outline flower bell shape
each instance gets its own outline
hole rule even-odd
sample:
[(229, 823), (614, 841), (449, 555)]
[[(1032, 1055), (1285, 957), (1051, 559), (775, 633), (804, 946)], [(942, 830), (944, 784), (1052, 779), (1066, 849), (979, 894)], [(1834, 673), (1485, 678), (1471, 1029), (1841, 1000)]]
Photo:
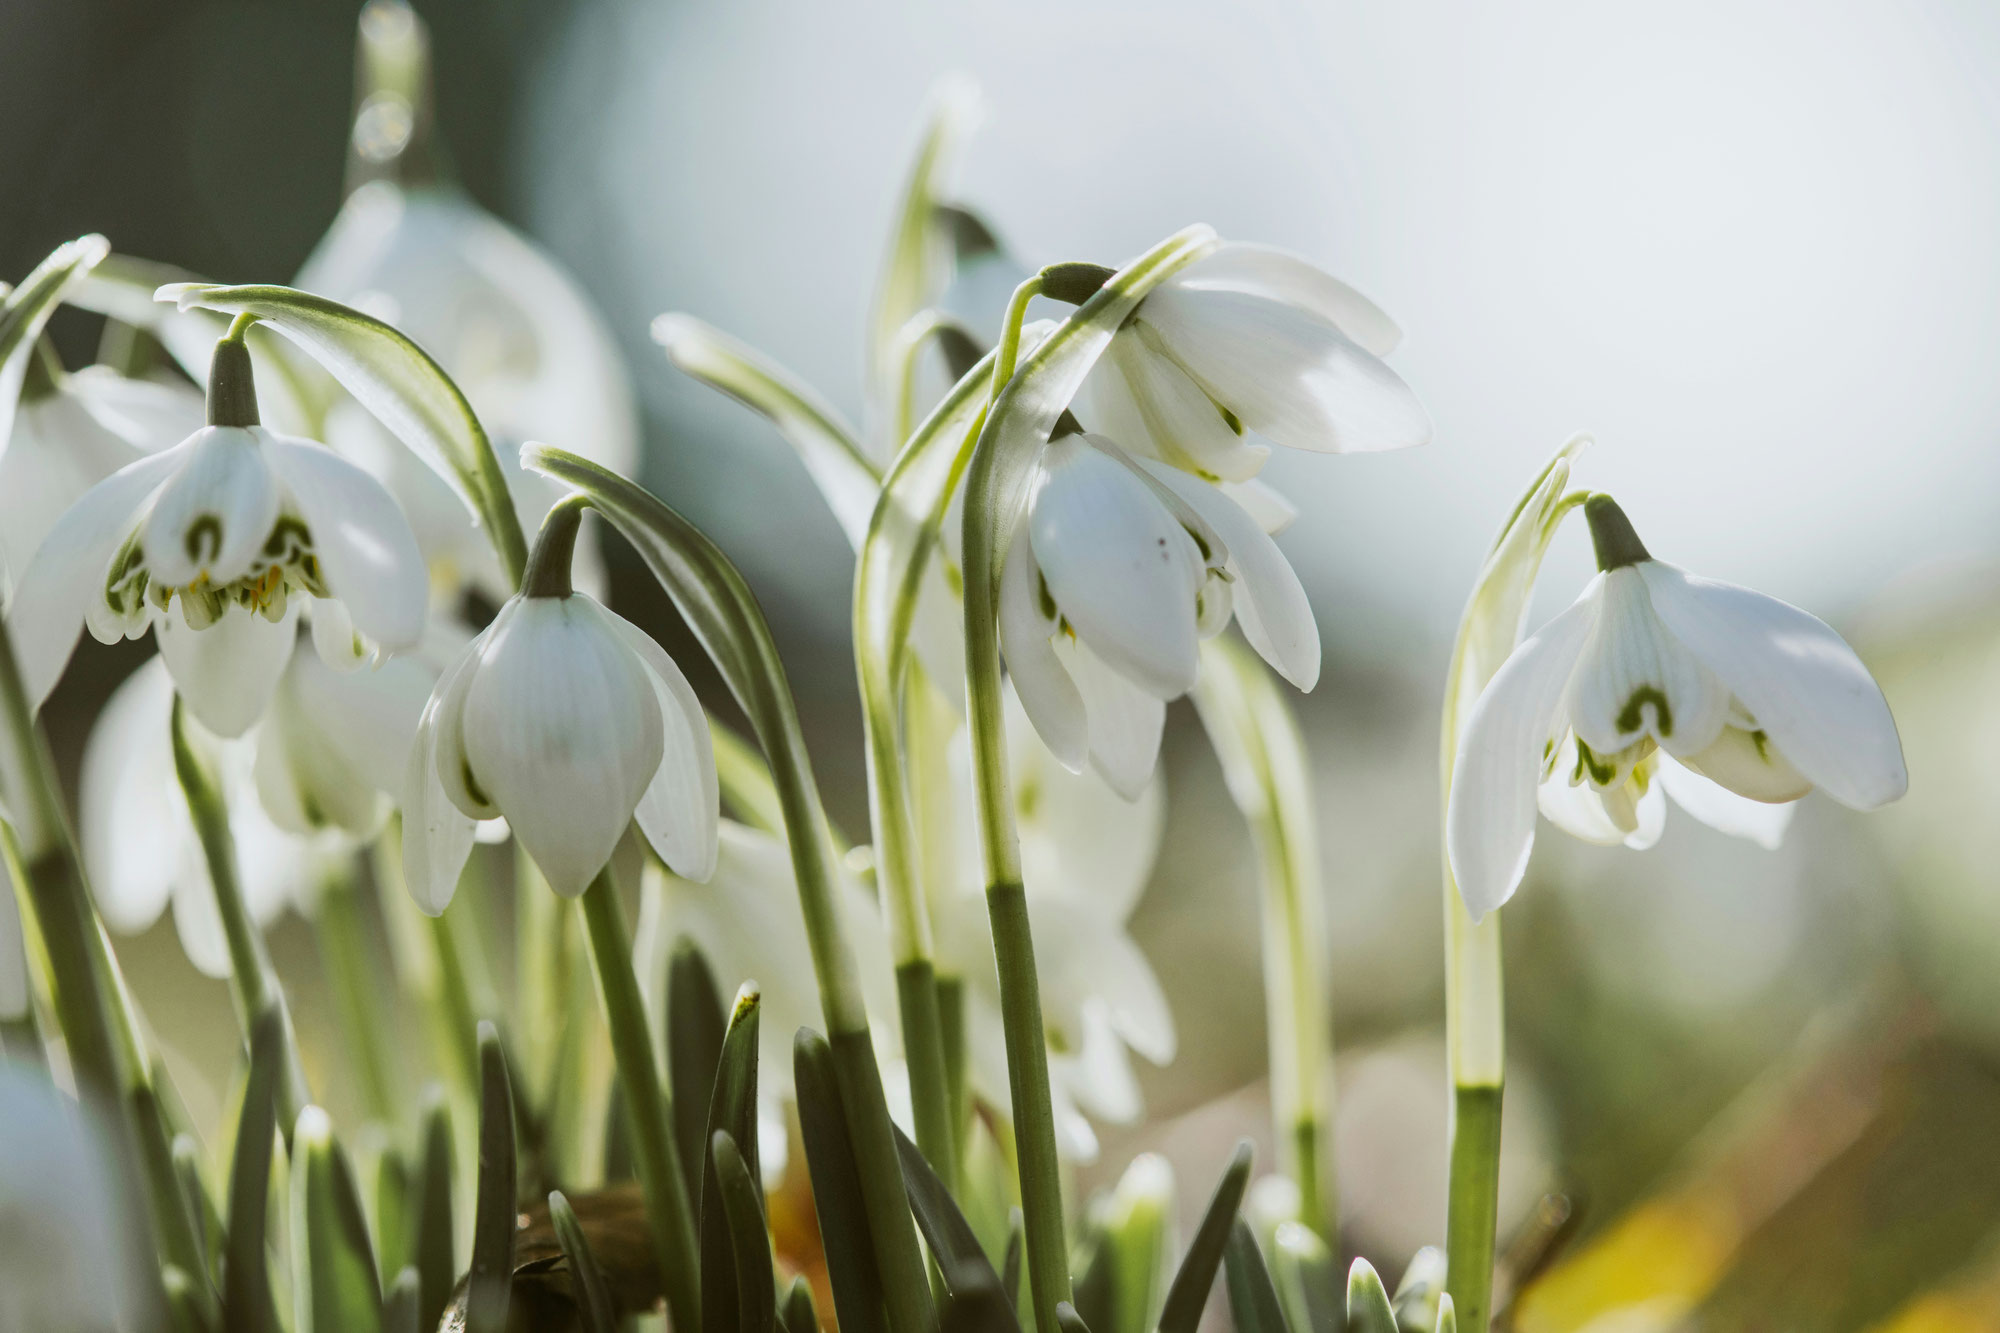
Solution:
[(1199, 639), (1222, 631), (1234, 615), (1251, 645), (1294, 685), (1309, 690), (1318, 680), (1321, 648), (1313, 612), (1295, 572), (1256, 518), (1216, 486), (1155, 460), (1133, 457), (1104, 437), (1072, 431), (1050, 442), (1003, 568), (998, 616), (1006, 662), (1023, 706), (1053, 755), (1075, 773), (1089, 762), (1129, 800), (1142, 790), (1155, 767), (1166, 702), (1188, 692), (1197, 677)]
[(687, 878), (704, 881), (715, 867), (720, 792), (705, 714), (686, 678), (662, 648), (643, 631), (570, 585), (569, 569), (582, 507), (573, 499), (555, 508), (542, 530), (522, 589), (441, 675), (421, 718), (403, 786), (403, 857), (407, 885), (421, 909), (436, 916), (448, 904), (474, 838), (474, 821), (503, 817), (553, 888), (564, 896), (579, 896), (609, 861), (633, 821), (668, 865)]
[(1825, 623), (1781, 601), (1729, 584), (1694, 577), (1650, 557), (1615, 501), (1595, 494), (1585, 504), (1601, 571), (1577, 602), (1517, 648), (1474, 704), (1463, 732), (1449, 799), (1446, 836), (1451, 868), (1474, 919), (1507, 901), (1526, 872), (1537, 808), (1563, 828), (1589, 840), (1645, 847), (1657, 837), (1664, 814), (1663, 789), (1696, 816), (1724, 830), (1772, 843), (1783, 820), (1748, 808), (1793, 802), (1816, 787), (1852, 809), (1873, 809), (1903, 796), (1908, 781), (1897, 730), (1881, 690), (1849, 645)]
[(8, 613), (31, 703), (37, 708), (54, 687), (84, 626), (102, 643), (156, 631), (169, 669), (194, 715), (220, 736), (239, 736), (261, 715), (293, 650), (298, 598), (315, 602), (315, 641), (329, 661), (344, 666), (416, 645), (424, 627), (428, 587), (422, 559), (407, 522), (390, 494), (364, 471), (315, 443), (281, 435), (259, 425), (249, 355), (239, 332), (218, 342), (208, 395), (210, 424), (173, 447), (130, 463), (95, 485), (59, 517), (23, 571)]
[(1128, 447), (1214, 482), (1242, 483), (1257, 475), (1270, 451), (1250, 435), (1287, 447), (1329, 453), (1380, 451), (1422, 444), (1432, 436), (1432, 421), (1408, 385), (1382, 361), (1401, 340), (1395, 323), (1363, 295), (1303, 260), (1267, 247), (1231, 242), (1173, 276), (1144, 298), (1089, 380), (1092, 407)]
[(183, 440), (203, 424), (201, 394), (184, 383), (128, 378), (103, 365), (68, 374), (38, 347), (32, 357), (10, 433), (0, 443), (0, 606), (10, 597), (10, 579), (19, 578), (58, 517), (93, 486), (124, 467)]

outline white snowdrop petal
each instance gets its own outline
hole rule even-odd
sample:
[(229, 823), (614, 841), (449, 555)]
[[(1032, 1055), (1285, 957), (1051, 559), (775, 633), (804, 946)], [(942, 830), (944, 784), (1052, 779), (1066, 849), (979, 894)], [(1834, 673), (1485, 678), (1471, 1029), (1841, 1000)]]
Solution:
[(131, 447), (150, 453), (169, 448), (200, 430), (205, 424), (205, 400), (202, 391), (184, 382), (126, 377), (106, 366), (92, 366), (70, 374), (63, 388), (98, 424)]
[(1714, 741), (1727, 715), (1729, 692), (1656, 614), (1638, 566), (1626, 566), (1601, 575), (1601, 611), (1577, 667), (1567, 709), (1578, 737), (1601, 757), (1614, 754), (1649, 736), (1677, 756), (1695, 753)]
[(1360, 292), (1305, 260), (1280, 249), (1253, 243), (1229, 242), (1169, 280), (1169, 285), (1193, 290), (1220, 289), (1235, 291), (1302, 308), (1334, 324), (1349, 338), (1376, 357), (1388, 357), (1401, 341), (1401, 330), (1387, 314)]
[(1084, 700), (1050, 639), (1058, 630), (1042, 604), (1043, 587), (1024, 517), (1017, 529), (1003, 569), (998, 608), (999, 637), (1010, 680), (1029, 719), (1052, 755), (1073, 774), (1084, 771), (1090, 752), (1090, 734)]
[(713, 875), (718, 855), (719, 787), (710, 732), (701, 702), (676, 663), (650, 635), (609, 609), (597, 607), (605, 622), (638, 653), (652, 676), (664, 726), (663, 756), (658, 772), (647, 787), (634, 813), (641, 830), (665, 862), (680, 876), (703, 883)]
[[(9, 435), (0, 435), (0, 564), (17, 574), (24, 570), (58, 518), (95, 485), (144, 456), (142, 452), (96, 421), (66, 389), (20, 406)], [(9, 594), (5, 583), (0, 581), (0, 600)]]
[(1029, 509), (1028, 535), (1044, 580), (1063, 616), (1104, 661), (1163, 700), (1178, 697), (1192, 687), (1199, 666), (1194, 604), (1204, 567), (1198, 550), (1178, 520), (1133, 470), (1078, 435), (1051, 443)]
[(1797, 607), (1738, 586), (1691, 576), (1654, 560), (1640, 566), (1660, 618), (1746, 707), (1780, 752), (1799, 773), (1845, 805), (1866, 811), (1899, 798), (1907, 789), (1907, 773), (1895, 724), (1880, 688), (1850, 646), (1831, 627)]
[(1246, 481), (1257, 475), (1269, 457), (1269, 447), (1246, 441), (1238, 428), (1230, 424), (1219, 407), (1158, 344), (1156, 335), (1140, 323), (1113, 339), (1106, 356), (1109, 372), (1122, 378), (1154, 456), (1175, 467), (1188, 469), (1212, 481)]
[(1083, 1012), (1083, 1045), (1074, 1055), (1051, 1058), (1051, 1074), (1067, 1091), (1080, 1110), (1099, 1120), (1122, 1125), (1135, 1123), (1143, 1113), (1143, 1100), (1125, 1041), (1115, 1030), (1106, 1006), (1098, 999), (1086, 1002)]
[(206, 866), (193, 873), (186, 873), (177, 877), (172, 887), (173, 920), (183, 952), (197, 971), (212, 979), (225, 980), (232, 974), (227, 938)]
[(188, 827), (188, 812), (175, 775), (169, 727), (174, 687), (161, 658), (151, 657), (114, 690), (93, 727), (83, 753), (79, 787), (78, 830), (84, 864), (97, 908), (113, 931), (129, 935), (149, 928), (167, 906)]
[(207, 427), (189, 439), (184, 463), (161, 490), (141, 528), (141, 547), (149, 574), (155, 582), (178, 589), (202, 581), (218, 586), (232, 583), (246, 575), (263, 549), (280, 514), (280, 487), (258, 445), (262, 429), (257, 427)]
[(1666, 794), (1656, 781), (1652, 781), (1634, 804), (1631, 830), (1624, 839), (1624, 844), (1628, 849), (1642, 851), (1653, 847), (1663, 834), (1666, 814)]
[(462, 771), (463, 757), (455, 742), (447, 750), (440, 724), (447, 711), (462, 708), (463, 683), (478, 662), (477, 640), (445, 672), (423, 712), (410, 752), (398, 802), (402, 813), (402, 863), (406, 887), (421, 910), (432, 917), (441, 914), (449, 904), (475, 838), (475, 821), (449, 796), (442, 780), (441, 765)]
[(1171, 1062), (1177, 1045), (1171, 1010), (1147, 958), (1121, 927), (1083, 900), (1036, 894), (1028, 904), (1046, 1024), (1067, 1036), (1072, 1052), (1083, 1049), (1086, 1005), (1100, 1001), (1113, 1028), (1134, 1049), (1157, 1065)]
[(155, 634), (160, 653), (189, 711), (207, 728), (221, 738), (240, 737), (266, 713), (293, 652), (297, 637), (298, 603), (294, 600), (276, 623), (249, 609), (231, 605), (215, 623), (204, 630), (190, 630), (176, 608), (154, 618)]
[(1247, 512), (1217, 488), (1173, 469), (1141, 462), (1153, 476), (1183, 499), (1212, 528), (1228, 550), (1230, 567), (1240, 578), (1240, 590), (1235, 602), (1237, 617), (1249, 642), (1270, 665), (1300, 690), (1309, 692), (1316, 685), (1321, 666), (1322, 647), (1313, 610), (1298, 576), (1274, 541)]
[(1248, 513), (1265, 533), (1275, 536), (1286, 530), (1298, 518), (1298, 509), (1284, 495), (1266, 482), (1254, 479), (1246, 482), (1223, 484), (1222, 491)]
[(1155, 772), (1164, 725), (1165, 702), (1121, 676), (1097, 656), (1085, 642), (1062, 640), (1054, 645), (1058, 660), (1079, 692), (1088, 721), (1090, 766), (1124, 801), (1136, 801), (1147, 788)]
[(1475, 703), (1462, 731), (1447, 805), (1446, 846), (1452, 872), (1469, 913), (1476, 921), (1506, 901), (1520, 884), (1533, 843), (1539, 779), (1555, 715), (1597, 613), (1594, 583), (1582, 598), (1521, 645), (1503, 665)]
[(7, 614), (9, 631), (31, 707), (38, 709), (59, 680), (85, 622), (86, 606), (102, 602), (104, 580), (110, 563), (130, 535), (147, 499), (186, 458), (182, 448), (136, 461), (91, 489), (59, 518), (24, 569), (19, 569)]
[(462, 744), (471, 772), (557, 893), (579, 896), (607, 862), (661, 764), (664, 744), (663, 721), (651, 680), (643, 664), (580, 593), (567, 598), (526, 598), (484, 646), (481, 664), (465, 693)]
[(365, 636), (355, 629), (352, 619), (344, 605), (335, 599), (314, 598), (309, 619), (314, 650), (320, 661), (337, 671), (353, 672), (368, 664), (372, 652)]
[(1170, 284), (1152, 293), (1141, 306), (1139, 319), (1157, 331), (1166, 347), (1210, 397), (1230, 410), (1246, 427), (1277, 444), (1317, 452), (1370, 452), (1425, 444), (1433, 434), (1430, 418), (1407, 384), (1383, 363), (1326, 320), (1303, 310), (1238, 291), (1180, 289)]
[(1574, 736), (1566, 734), (1562, 748), (1558, 752), (1552, 773), (1537, 789), (1537, 804), (1542, 815), (1570, 836), (1597, 845), (1617, 845), (1625, 840), (1628, 833), (1611, 819), (1599, 794), (1587, 781), (1574, 784), (1571, 780), (1577, 760)]
[(343, 604), (356, 629), (391, 651), (413, 647), (422, 635), (429, 595), (429, 581), (423, 558), (407, 520), (388, 491), (365, 471), (320, 446), (265, 433), (263, 447), (272, 469), (282, 478), (292, 504), (303, 517), (329, 592)]
[(1657, 783), (1683, 810), (1718, 831), (1753, 842), (1769, 850), (1777, 850), (1797, 808), (1797, 801), (1773, 802), (1745, 798), (1663, 755), (1656, 777)]

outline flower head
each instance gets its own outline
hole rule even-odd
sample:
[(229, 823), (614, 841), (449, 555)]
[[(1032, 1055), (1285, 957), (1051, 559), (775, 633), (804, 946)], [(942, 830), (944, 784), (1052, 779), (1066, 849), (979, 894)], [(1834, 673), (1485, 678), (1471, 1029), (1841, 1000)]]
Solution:
[(1234, 615), (1253, 647), (1294, 684), (1309, 690), (1318, 678), (1321, 648), (1312, 611), (1298, 578), (1265, 529), (1218, 487), (1154, 459), (1134, 458), (1105, 437), (1071, 432), (1049, 443), (1003, 570), (999, 610), (1001, 642), (1020, 699), (1051, 752), (1074, 772), (1088, 761), (1128, 799), (1144, 788), (1156, 761), (1166, 702), (1192, 689), (1199, 667), (1198, 640), (1221, 631)]
[(1664, 816), (1664, 791), (1707, 823), (1771, 843), (1783, 824), (1751, 803), (1782, 807), (1817, 787), (1851, 808), (1872, 809), (1902, 796), (1908, 782), (1896, 728), (1881, 691), (1855, 653), (1829, 626), (1793, 606), (1733, 585), (1698, 578), (1650, 557), (1615, 502), (1599, 494), (1586, 503), (1601, 571), (1574, 604), (1519, 647), (1493, 678), (1468, 716), (1453, 775), (1446, 829), (1448, 855), (1468, 909), (1476, 919), (1507, 900), (1519, 884), (1531, 849), (1536, 809), (1579, 838), (1644, 847), (1657, 838)]
[(162, 654), (195, 715), (219, 735), (240, 735), (260, 716), (293, 649), (296, 595), (316, 602), (315, 641), (331, 662), (352, 666), (376, 651), (413, 647), (423, 628), (428, 590), (417, 545), (396, 503), (373, 477), (319, 445), (275, 433), (257, 423), (247, 352), (239, 337), (219, 342), (210, 393), (210, 423), (170, 449), (131, 462), (91, 488), (59, 517), (24, 572), (9, 612), (30, 698), (39, 707), (62, 672), (82, 626), (106, 644), (158, 627)]
[(581, 510), (572, 502), (554, 509), (532, 559), (524, 592), (514, 597), (444, 672), (424, 710), (403, 787), (404, 866), (407, 882), (420, 907), (435, 915), (447, 906), (474, 837), (474, 821), (502, 816), (554, 889), (565, 896), (580, 895), (605, 865), (633, 820), (663, 859), (685, 877), (705, 880), (715, 867), (719, 788), (705, 714), (683, 674), (657, 642), (592, 598), (570, 589), (567, 571)]

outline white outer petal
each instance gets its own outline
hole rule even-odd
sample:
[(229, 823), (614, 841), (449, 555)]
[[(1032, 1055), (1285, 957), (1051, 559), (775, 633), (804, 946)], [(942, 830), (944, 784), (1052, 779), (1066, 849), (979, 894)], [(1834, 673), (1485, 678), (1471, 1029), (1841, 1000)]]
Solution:
[(1583, 597), (1515, 650), (1475, 702), (1461, 736), (1447, 805), (1446, 847), (1455, 880), (1470, 915), (1477, 921), (1511, 897), (1523, 877), (1533, 843), (1543, 748), (1550, 736), (1553, 721), (1597, 613), (1595, 582)]
[(103, 581), (109, 565), (131, 533), (152, 494), (184, 461), (185, 453), (179, 448), (134, 462), (90, 490), (61, 516), (18, 577), (7, 613), (9, 630), (31, 708), (38, 709), (58, 682), (84, 624), (87, 605), (102, 601)]
[[(95, 420), (66, 386), (45, 398), (20, 404), (10, 435), (0, 436), (0, 567), (17, 572), (24, 570), (58, 518), (93, 486), (145, 455)], [(0, 576), (0, 603), (9, 595), (4, 575)]]
[(1165, 703), (1111, 668), (1081, 638), (1073, 642), (1064, 637), (1053, 644), (1056, 657), (1079, 693), (1088, 722), (1090, 768), (1126, 801), (1136, 801), (1153, 780), (1164, 726)]
[(1780, 752), (1805, 777), (1850, 808), (1869, 810), (1899, 798), (1908, 788), (1907, 772), (1895, 723), (1882, 692), (1852, 648), (1831, 627), (1797, 607), (1741, 587), (1690, 576), (1675, 567), (1654, 560), (1641, 565), (1656, 613), (1752, 714)]
[(1168, 285), (1192, 289), (1222, 289), (1243, 292), (1305, 309), (1334, 324), (1349, 338), (1377, 357), (1389, 356), (1401, 341), (1401, 331), (1389, 316), (1360, 292), (1304, 259), (1283, 250), (1255, 243), (1229, 242), (1168, 280)]
[[(184, 461), (160, 492), (141, 528), (141, 546), (149, 575), (164, 586), (182, 588), (203, 579), (218, 585), (231, 583), (247, 574), (267, 541), (280, 513), (280, 487), (259, 447), (261, 427), (206, 427), (186, 441)], [(213, 535), (197, 535), (193, 529), (206, 522), (217, 525)]]
[(634, 812), (641, 829), (660, 856), (679, 876), (705, 883), (714, 872), (718, 857), (719, 787), (710, 732), (700, 701), (676, 663), (650, 635), (610, 610), (599, 606), (600, 615), (639, 655), (653, 677), (664, 726), (664, 746), (661, 764)]
[(1090, 755), (1090, 731), (1083, 697), (1051, 642), (1059, 627), (1044, 616), (1040, 605), (1039, 572), (1027, 534), (1025, 515), (1017, 527), (1002, 574), (998, 611), (999, 638), (1011, 682), (1029, 719), (1052, 755), (1071, 773), (1082, 773)]
[(399, 799), (402, 815), (402, 861), (406, 887), (421, 910), (435, 917), (443, 912), (451, 900), (475, 837), (475, 821), (448, 796), (440, 776), (441, 762), (456, 766), (463, 761), (457, 750), (443, 751), (440, 720), (445, 708), (462, 708), (464, 680), (477, 666), (482, 639), (474, 639), (441, 676), (421, 716), (410, 753)]
[(265, 714), (294, 651), (299, 605), (294, 599), (276, 624), (247, 609), (231, 605), (217, 622), (205, 630), (190, 630), (175, 607), (153, 617), (160, 654), (190, 712), (218, 737), (239, 738)]
[(1132, 468), (1082, 437), (1073, 435), (1049, 444), (1028, 510), (1028, 533), (1037, 563), (1060, 611), (1105, 662), (1162, 699), (1175, 699), (1192, 687), (1199, 667), (1195, 604), (1203, 575), (1203, 560), (1185, 528)]
[(1267, 532), (1243, 509), (1217, 488), (1179, 471), (1140, 460), (1140, 465), (1189, 505), (1214, 531), (1228, 549), (1230, 569), (1240, 577), (1239, 593), (1234, 602), (1237, 619), (1251, 645), (1276, 670), (1300, 690), (1310, 692), (1317, 683), (1322, 663), (1322, 646), (1311, 604), (1295, 571)]
[(662, 763), (665, 727), (650, 673), (631, 647), (599, 615), (583, 593), (564, 598), (525, 598), (484, 646), (481, 664), (465, 693), (463, 748), (475, 779), (509, 821), (514, 834), (559, 895), (578, 897), (607, 863)]
[(356, 629), (391, 651), (414, 647), (422, 635), (429, 594), (428, 573), (410, 525), (390, 493), (372, 476), (322, 446), (265, 433), (261, 444), (270, 467), (283, 482), (292, 505), (304, 519), (329, 592), (343, 604)]
[(1662, 755), (1655, 782), (1684, 810), (1703, 823), (1723, 833), (1748, 840), (1770, 851), (1779, 849), (1798, 802), (1770, 803), (1743, 797), (1675, 762), (1670, 756)]
[(1246, 441), (1225, 419), (1220, 408), (1157, 341), (1156, 335), (1140, 323), (1114, 337), (1106, 355), (1107, 373), (1120, 377), (1152, 456), (1174, 466), (1183, 467), (1217, 481), (1243, 482), (1255, 477), (1269, 458), (1269, 446)]
[(84, 863), (97, 907), (112, 930), (125, 935), (150, 928), (167, 905), (176, 874), (182, 869), (191, 828), (174, 769), (169, 728), (173, 686), (162, 659), (151, 657), (114, 690), (97, 720), (84, 749), (79, 788), (78, 826)]
[(1222, 491), (1248, 513), (1265, 533), (1275, 536), (1289, 528), (1298, 516), (1298, 510), (1286, 496), (1264, 481), (1254, 479), (1246, 482), (1223, 484)]

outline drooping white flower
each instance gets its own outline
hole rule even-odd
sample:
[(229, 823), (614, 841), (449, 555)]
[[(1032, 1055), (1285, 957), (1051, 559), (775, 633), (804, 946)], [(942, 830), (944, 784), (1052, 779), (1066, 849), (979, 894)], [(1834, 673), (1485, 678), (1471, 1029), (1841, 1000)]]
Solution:
[[(112, 693), (85, 746), (80, 780), (79, 831), (83, 859), (97, 905), (110, 929), (122, 934), (148, 930), (171, 902), (184, 953), (203, 974), (222, 979), (230, 974), (230, 960), (206, 860), (176, 774), (172, 748), (171, 713), (175, 689), (164, 660), (156, 657), (144, 664)], [(337, 830), (304, 836), (279, 826), (266, 812), (257, 795), (257, 741), (216, 737), (191, 715), (184, 722), (217, 779), (229, 815), (238, 879), (250, 917), (260, 925), (272, 924), (287, 907), (311, 904), (321, 883), (355, 853), (355, 840)], [(321, 724), (336, 729), (341, 718), (330, 714)], [(343, 678), (365, 684), (374, 672)]]
[(1433, 433), (1430, 419), (1412, 391), (1383, 361), (1401, 339), (1396, 325), (1367, 298), (1305, 261), (1263, 246), (1231, 242), (1173, 276), (1145, 297), (1089, 379), (1090, 413), (1129, 448), (1215, 482), (1246, 483), (1261, 469), (1270, 451), (1248, 435), (1291, 448), (1336, 453), (1388, 450), (1425, 443)]
[(1576, 603), (1519, 646), (1480, 696), (1466, 722), (1452, 781), (1446, 832), (1451, 866), (1469, 911), (1476, 919), (1509, 899), (1526, 871), (1537, 810), (1580, 838), (1645, 847), (1657, 838), (1664, 818), (1664, 791), (1705, 823), (1770, 844), (1782, 833), (1782, 815), (1757, 811), (1756, 804), (1782, 809), (1816, 787), (1851, 808), (1869, 810), (1901, 797), (1908, 784), (1899, 738), (1883, 694), (1850, 646), (1822, 621), (1781, 601), (1729, 584), (1698, 578), (1650, 557), (1615, 502), (1599, 494), (1586, 503), (1601, 570)]
[(1089, 762), (1128, 798), (1143, 789), (1156, 761), (1166, 702), (1192, 689), (1199, 668), (1198, 640), (1221, 631), (1234, 615), (1251, 645), (1293, 684), (1309, 690), (1317, 680), (1322, 652), (1312, 609), (1292, 568), (1258, 520), (1214, 485), (1152, 459), (1133, 458), (1105, 437), (1071, 432), (1049, 443), (1003, 570), (998, 612), (1002, 647), (1021, 702), (1050, 751), (1074, 772)]
[(371, 653), (414, 647), (423, 629), (428, 590), (420, 554), (403, 513), (379, 482), (321, 445), (277, 434), (257, 424), (248, 358), (240, 339), (219, 342), (210, 398), (210, 424), (170, 449), (132, 462), (90, 489), (58, 518), (21, 577), (8, 614), (31, 703), (38, 707), (55, 685), (84, 626), (106, 644), (158, 627), (161, 652), (191, 709), (213, 732), (241, 735), (261, 714), (293, 649), (296, 592), (316, 600), (315, 642), (330, 662), (352, 666)]
[(538, 592), (532, 567), (528, 593), (512, 598), (443, 674), (425, 707), (402, 790), (404, 871), (411, 892), (422, 909), (436, 915), (448, 904), (474, 837), (474, 821), (503, 816), (552, 887), (566, 897), (580, 895), (605, 865), (633, 820), (663, 859), (687, 878), (705, 879), (715, 866), (719, 789), (705, 715), (690, 685), (665, 651), (645, 633), (582, 592)]
[(19, 577), (58, 517), (94, 485), (133, 462), (177, 443), (202, 426), (202, 395), (186, 383), (127, 378), (99, 365), (70, 375), (51, 365), (28, 375), (10, 433), (0, 443), (0, 606), (8, 600), (12, 579)]
[(39, 1068), (0, 1062), (0, 1174), (0, 1328), (66, 1333), (95, 1333), (139, 1326), (143, 1308), (140, 1257), (133, 1252), (116, 1181), (115, 1151), (106, 1127), (59, 1092)]

